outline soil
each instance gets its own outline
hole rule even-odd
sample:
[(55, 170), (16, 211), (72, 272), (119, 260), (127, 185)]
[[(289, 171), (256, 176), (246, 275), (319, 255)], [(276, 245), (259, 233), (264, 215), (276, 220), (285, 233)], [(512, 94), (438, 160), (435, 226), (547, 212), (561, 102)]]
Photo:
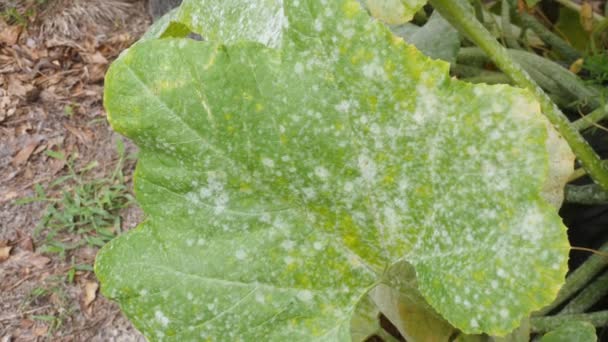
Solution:
[[(67, 278), (72, 265), (92, 265), (98, 248), (88, 246), (77, 249), (62, 258), (57, 254), (40, 252), (45, 233), (34, 234), (46, 207), (44, 203), (17, 204), (16, 200), (33, 196), (36, 184), (49, 191), (48, 196), (55, 196), (51, 182), (67, 174), (66, 162), (49, 157), (47, 150), (77, 156), (74, 163), (76, 171), (95, 160), (99, 165), (86, 174), (87, 179), (107, 178), (117, 164), (116, 140), (121, 138), (108, 126), (102, 104), (104, 75), (110, 63), (145, 31), (151, 22), (143, 0), (54, 0), (52, 4), (25, 18), (26, 22), (16, 22), (0, 17), (0, 341), (145, 341), (122, 314), (116, 304), (98, 294), (98, 283), (93, 272), (89, 270), (76, 271), (71, 282)], [(131, 229), (141, 220), (143, 214), (133, 205), (120, 213), (122, 229)], [(129, 161), (123, 170), (129, 183), (134, 162)], [(13, 1), (13, 6), (33, 6), (33, 1)], [(125, 141), (127, 153), (136, 153), (134, 146)], [(82, 237), (61, 236), (68, 241)]]

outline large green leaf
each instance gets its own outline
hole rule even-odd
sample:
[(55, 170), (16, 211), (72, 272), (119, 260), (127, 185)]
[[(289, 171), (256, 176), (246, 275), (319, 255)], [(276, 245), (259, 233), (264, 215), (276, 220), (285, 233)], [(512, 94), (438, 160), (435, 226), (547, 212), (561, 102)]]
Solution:
[(113, 128), (135, 141), (141, 150), (135, 181), (137, 199), (149, 217), (139, 228), (112, 241), (99, 254), (95, 267), (105, 295), (117, 300), (136, 326), (152, 340), (321, 340), (344, 341), (351, 339), (350, 319), (358, 302), (382, 277), (384, 270), (404, 259), (415, 266), (418, 288), (429, 304), (449, 322), (466, 333), (506, 334), (518, 325), (522, 317), (552, 301), (564, 278), (569, 245), (561, 219), (541, 194), (549, 179), (549, 149), (564, 144), (554, 134), (528, 92), (506, 86), (475, 86), (450, 79), (446, 63), (429, 59), (368, 17), (355, 0), (199, 1), (188, 1), (163, 24), (174, 28), (184, 26), (208, 39), (207, 43), (186, 39), (155, 39), (151, 37), (128, 50), (111, 66), (106, 79), (105, 105)]

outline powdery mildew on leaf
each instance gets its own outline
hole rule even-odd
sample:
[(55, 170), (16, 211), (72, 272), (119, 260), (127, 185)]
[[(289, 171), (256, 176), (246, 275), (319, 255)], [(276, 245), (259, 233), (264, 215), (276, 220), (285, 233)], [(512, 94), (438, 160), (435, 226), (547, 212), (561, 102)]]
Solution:
[[(506, 86), (474, 86), (448, 78), (448, 64), (428, 59), (365, 14), (355, 0), (215, 1), (188, 1), (173, 18), (190, 16), (188, 26), (211, 41), (199, 42), (186, 39), (154, 39), (137, 44), (115, 62), (107, 75), (105, 103), (112, 126), (142, 148), (136, 174), (136, 197), (149, 217), (138, 229), (110, 242), (100, 253), (95, 267), (105, 295), (118, 300), (125, 313), (152, 340), (350, 340), (350, 319), (358, 301), (377, 282), (388, 267), (405, 258), (415, 267), (420, 291), (437, 312), (466, 333), (506, 334), (526, 315), (552, 301), (565, 276), (568, 241), (560, 218), (541, 195), (548, 174), (547, 127), (529, 93)], [(268, 28), (262, 42), (246, 42), (268, 22), (254, 13), (275, 13), (277, 30)], [(232, 10), (245, 3), (253, 10), (239, 14)], [(229, 25), (243, 25), (238, 32), (226, 33)], [(194, 29), (197, 19), (204, 30)]]

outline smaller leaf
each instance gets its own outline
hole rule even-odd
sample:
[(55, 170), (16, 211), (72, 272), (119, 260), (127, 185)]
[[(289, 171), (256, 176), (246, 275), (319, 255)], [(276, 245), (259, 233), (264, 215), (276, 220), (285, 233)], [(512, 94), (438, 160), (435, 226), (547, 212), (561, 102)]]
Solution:
[(409, 30), (400, 35), (399, 32), (394, 32), (403, 38), (407, 42), (416, 46), (422, 52), (429, 57), (446, 61), (450, 63), (454, 63), (460, 47), (460, 37), (457, 30), (452, 27), (438, 12), (434, 12), (431, 16), (429, 20), (424, 26), (417, 30)]
[[(185, 37), (190, 32), (183, 32), (184, 30), (178, 29), (184, 26), (184, 25), (178, 21), (179, 6), (170, 11), (152, 24), (142, 38), (138, 42), (165, 37)], [(176, 34), (180, 31), (182, 35)]]
[(353, 341), (364, 341), (383, 329), (380, 324), (379, 316), (380, 312), (370, 295), (365, 295), (357, 305), (351, 321), (351, 335)]
[(541, 342), (569, 342), (573, 341), (584, 342), (594, 342), (598, 340), (595, 331), (595, 327), (591, 323), (582, 321), (572, 321), (564, 324), (558, 328), (546, 334), (542, 337)]
[(451, 335), (455, 332), (455, 328), (450, 324), (428, 304), (418, 289), (415, 268), (407, 262), (401, 262), (390, 269), (383, 284), (379, 285), (370, 292), (370, 296), (383, 313), (408, 341), (447, 341)]
[(559, 13), (559, 17), (554, 29), (561, 33), (564, 37), (566, 41), (579, 51), (585, 51), (589, 42), (589, 35), (582, 26), (579, 14), (578, 12), (561, 6)]

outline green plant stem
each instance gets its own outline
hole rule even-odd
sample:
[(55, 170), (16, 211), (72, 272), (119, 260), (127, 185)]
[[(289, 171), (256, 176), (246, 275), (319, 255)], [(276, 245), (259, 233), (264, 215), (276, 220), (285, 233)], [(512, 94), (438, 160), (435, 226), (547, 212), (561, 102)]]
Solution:
[[(568, 276), (565, 283), (562, 287), (553, 303), (546, 307), (538, 311), (533, 315), (538, 316), (543, 316), (550, 312), (555, 308), (559, 306), (577, 292), (599, 273), (603, 270), (608, 263), (608, 259), (604, 256), (597, 254), (593, 254), (582, 264)], [(606, 242), (597, 250), (600, 252), (608, 252), (608, 242)]]
[(485, 64), (491, 62), (491, 61), (483, 51), (477, 47), (464, 47), (459, 50), (456, 58), (456, 62), (460, 64), (470, 65), (474, 65), (476, 66)]
[(430, 0), (431, 4), (439, 11), (441, 15), (461, 32), (466, 35), (491, 57), (495, 64), (518, 85), (531, 91), (536, 97), (540, 104), (542, 111), (569, 144), (576, 156), (592, 178), (605, 189), (608, 189), (608, 169), (604, 167), (599, 157), (578, 131), (570, 123), (568, 119), (543, 91), (519, 65), (515, 63), (505, 48), (498, 43), (494, 38), (466, 7), (462, 0)]
[(489, 85), (496, 84), (512, 84), (512, 81), (505, 75), (501, 73), (493, 72), (489, 72), (475, 76), (463, 78), (461, 80), (471, 83), (479, 84), (480, 83), (491, 84)]
[(555, 34), (548, 29), (532, 15), (525, 13), (520, 13), (519, 18), (524, 26), (531, 29), (546, 43), (553, 48), (569, 62), (571, 63), (580, 58), (581, 54), (574, 48), (560, 37)]
[(574, 203), (590, 205), (607, 204), (608, 202), (608, 192), (604, 190), (598, 186), (594, 184), (586, 185), (578, 186), (570, 185), (566, 186), (565, 191), (565, 201), (570, 203)]
[[(582, 168), (578, 168), (572, 173), (568, 180), (568, 182), (571, 182), (587, 175), (584, 169)], [(604, 160), (602, 161), (606, 168), (607, 166), (608, 168), (608, 160)]]
[(555, 329), (565, 323), (573, 321), (585, 321), (590, 323), (597, 327), (605, 326), (608, 322), (608, 311), (598, 311), (598, 312), (583, 314), (578, 314), (562, 315), (542, 317), (535, 317), (531, 318), (531, 332), (538, 333), (547, 332)]
[(587, 286), (560, 311), (559, 314), (571, 314), (582, 313), (594, 305), (608, 293), (608, 272), (604, 272), (604, 273)]
[[(570, 0), (554, 0), (557, 2), (561, 4), (565, 7), (573, 10), (580, 13), (581, 9), (581, 8), (580, 4), (578, 4)], [(604, 16), (594, 12), (593, 17), (596, 21), (600, 21), (605, 19)]]
[(587, 129), (594, 126), (599, 122), (603, 120), (608, 119), (608, 104), (599, 107), (592, 112), (585, 116), (573, 122), (574, 128), (580, 131)]
[(520, 44), (517, 42), (517, 38), (513, 35), (511, 24), (511, 7), (508, 0), (502, 0), (501, 7), (501, 23), (502, 31), (505, 37), (506, 42), (508, 47), (519, 49), (521, 48)]

